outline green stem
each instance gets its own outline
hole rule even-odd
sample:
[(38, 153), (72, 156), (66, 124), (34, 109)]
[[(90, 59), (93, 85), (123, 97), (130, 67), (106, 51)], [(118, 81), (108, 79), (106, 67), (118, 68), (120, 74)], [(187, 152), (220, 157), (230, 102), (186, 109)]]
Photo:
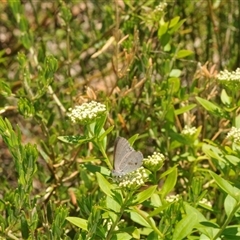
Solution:
[(121, 207), (120, 211), (117, 215), (116, 219), (113, 223), (109, 231), (107, 237), (106, 235), (106, 240), (108, 240), (112, 239), (112, 236), (115, 229), (120, 220), (127, 205), (128, 199), (132, 196), (132, 192), (128, 194), (127, 194), (123, 203)]
[(99, 144), (99, 147), (101, 152), (104, 157), (105, 162), (110, 170), (111, 168), (112, 170), (112, 166), (105, 151), (103, 148), (103, 146)]
[(226, 228), (232, 219), (234, 215), (238, 210), (240, 206), (240, 202), (238, 202), (235, 206), (232, 211), (229, 215), (225, 222), (224, 223), (221, 227), (221, 228), (218, 232), (214, 237), (213, 240), (218, 239), (221, 235), (222, 233)]
[(164, 239), (164, 234), (161, 232), (159, 230), (148, 217), (145, 217), (147, 216), (143, 214), (142, 211), (141, 211), (136, 207), (134, 207), (135, 211), (139, 213), (139, 215), (141, 215), (148, 223), (155, 232), (163, 239)]

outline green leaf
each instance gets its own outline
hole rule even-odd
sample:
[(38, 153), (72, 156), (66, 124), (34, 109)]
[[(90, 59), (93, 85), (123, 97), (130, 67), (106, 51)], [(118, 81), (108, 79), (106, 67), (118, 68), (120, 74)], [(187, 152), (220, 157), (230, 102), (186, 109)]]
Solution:
[(104, 126), (107, 118), (107, 114), (106, 113), (102, 115), (98, 118), (97, 118), (95, 127), (94, 128), (94, 132), (97, 137), (101, 136), (104, 132)]
[(11, 95), (12, 91), (11, 93), (11, 89), (9, 85), (6, 80), (2, 79), (0, 79), (0, 94), (6, 97)]
[(170, 20), (169, 28), (172, 28), (173, 27), (179, 22), (180, 18), (181, 17), (178, 16), (174, 17), (174, 18)]
[(172, 69), (170, 73), (169, 74), (170, 77), (175, 78), (181, 77), (180, 76), (182, 71), (178, 69)]
[(173, 172), (177, 170), (176, 169), (178, 165), (175, 166), (171, 168), (170, 168), (162, 174), (161, 173), (160, 179), (161, 179)]
[(228, 194), (224, 201), (224, 208), (227, 215), (229, 217), (235, 207), (237, 203), (237, 202), (234, 198), (229, 195)]
[(104, 193), (109, 196), (110, 196), (112, 195), (112, 191), (110, 191), (114, 188), (113, 187), (106, 179), (107, 178), (102, 177), (104, 176), (99, 173), (96, 173), (97, 179), (99, 186)]
[(174, 240), (178, 240), (183, 239), (192, 232), (192, 230), (197, 223), (198, 223), (197, 218), (197, 214), (195, 213), (191, 213), (193, 214), (187, 215), (179, 222), (177, 224), (174, 231), (172, 239)]
[(179, 92), (180, 84), (181, 86), (180, 82), (180, 79), (177, 77), (172, 77), (168, 79), (169, 88), (169, 92), (170, 90), (172, 94), (177, 93)]
[[(182, 145), (190, 145), (192, 142), (193, 141), (189, 142), (189, 141), (186, 137), (178, 133), (171, 131), (169, 133), (170, 138), (173, 139), (173, 140), (170, 145), (170, 148), (171, 150)], [(176, 142), (180, 143), (180, 145), (178, 144), (176, 144)]]
[(14, 1), (9, 1), (8, 3), (11, 9), (11, 10), (13, 13), (16, 19), (17, 22), (19, 18), (16, 17), (22, 13), (22, 7), (20, 1), (21, 0), (16, 0)]
[(135, 143), (134, 142), (138, 139), (139, 134), (136, 134), (134, 135), (130, 138), (128, 140), (131, 146)]
[(235, 123), (237, 128), (240, 128), (240, 114), (238, 114), (235, 119)]
[(204, 153), (208, 156), (210, 156), (210, 157), (219, 161), (219, 164), (224, 163), (226, 163), (226, 160), (221, 156), (223, 155), (219, 148), (208, 144), (203, 144), (202, 149)]
[(239, 164), (240, 160), (240, 158), (232, 155), (225, 155), (225, 157), (229, 162), (235, 166), (237, 166)]
[(78, 227), (86, 231), (88, 230), (87, 227), (87, 220), (81, 218), (73, 217), (67, 217), (66, 220), (67, 220)]
[(213, 172), (211, 170), (210, 173), (213, 178), (220, 188), (225, 192), (231, 196), (238, 201), (239, 201), (240, 197), (240, 189), (237, 188), (232, 186), (231, 184)]
[(172, 203), (169, 202), (157, 208), (149, 214), (149, 217), (152, 217), (157, 215), (169, 207)]
[[(107, 168), (103, 166), (96, 165), (90, 164), (85, 164), (86, 169), (90, 172), (92, 173), (96, 173), (98, 172), (102, 174), (102, 175), (109, 176), (111, 175), (111, 171)], [(87, 159), (83, 159), (83, 162), (91, 162), (95, 160), (95, 161), (99, 159), (89, 158), (85, 158)]]
[(189, 111), (196, 107), (196, 104), (191, 104), (186, 106), (185, 106), (179, 109), (177, 109), (173, 112), (175, 112), (175, 115), (179, 115)]
[(196, 97), (196, 100), (208, 111), (219, 116), (225, 116), (225, 114), (222, 109), (223, 108), (221, 108), (207, 100), (199, 97)]
[(112, 210), (116, 213), (120, 213), (121, 205), (114, 199), (113, 199), (112, 195), (111, 197), (107, 196), (106, 199), (106, 206), (107, 208)]
[(155, 186), (152, 186), (141, 192), (136, 195), (136, 197), (133, 202), (134, 206), (136, 204), (139, 204), (150, 198), (156, 190), (157, 188), (156, 184)]
[(126, 233), (119, 233), (115, 234), (115, 236), (111, 239), (114, 240), (129, 240), (133, 239), (131, 235), (125, 232)]
[(160, 38), (167, 32), (168, 28), (168, 23), (165, 23), (159, 26), (161, 27), (158, 29), (158, 37)]
[[(146, 222), (145, 218), (138, 213), (134, 211), (130, 211), (130, 218), (135, 222), (141, 225), (142, 226), (149, 228), (151, 228), (151, 227), (147, 221)], [(148, 215), (146, 212), (145, 212), (141, 210), (139, 210), (143, 216), (144, 215), (147, 219)]]
[(76, 144), (80, 145), (80, 144), (89, 142), (93, 139), (91, 138), (87, 138), (84, 136), (59, 136), (58, 139), (63, 142), (71, 144)]
[(61, 12), (60, 10), (61, 14), (62, 17), (66, 23), (69, 23), (72, 17), (72, 14), (69, 8), (70, 7), (65, 6), (63, 6), (60, 8)]
[(26, 98), (20, 98), (18, 102), (18, 110), (25, 118), (30, 117), (31, 117), (35, 114), (35, 110), (34, 107), (33, 102), (29, 100)]
[(202, 222), (204, 221), (206, 222), (207, 220), (203, 214), (195, 208), (190, 205), (189, 203), (185, 202), (184, 203), (184, 207), (187, 215), (190, 215), (195, 214), (197, 217), (198, 222)]
[(168, 175), (161, 190), (161, 194), (163, 195), (164, 198), (169, 192), (171, 192), (175, 185), (177, 180), (177, 168), (174, 168), (172, 172)]
[(232, 102), (232, 98), (228, 96), (228, 95), (225, 89), (222, 89), (221, 94), (221, 100), (223, 104), (229, 106)]
[(21, 228), (22, 238), (24, 239), (28, 239), (29, 235), (29, 227), (26, 219), (24, 215), (22, 215), (21, 218)]
[(177, 60), (178, 59), (184, 58), (193, 54), (193, 52), (189, 50), (182, 50), (178, 51), (178, 52), (176, 56)]
[(167, 32), (170, 32), (168, 33), (172, 35), (173, 34), (176, 32), (177, 32), (177, 31), (183, 24), (186, 20), (187, 19), (183, 19), (181, 20)]
[(171, 36), (167, 33), (166, 33), (162, 35), (160, 39), (161, 44), (164, 46), (164, 50), (167, 51), (171, 50), (167, 48), (170, 48), (169, 41), (170, 43)]
[(114, 129), (114, 125), (110, 126), (105, 132), (104, 130), (104, 133), (100, 135), (99, 140), (100, 141), (101, 141)]
[(239, 240), (240, 238), (240, 226), (238, 225), (230, 225), (232, 226), (227, 226), (225, 230), (224, 228), (223, 234), (222, 232), (223, 238), (224, 239)]

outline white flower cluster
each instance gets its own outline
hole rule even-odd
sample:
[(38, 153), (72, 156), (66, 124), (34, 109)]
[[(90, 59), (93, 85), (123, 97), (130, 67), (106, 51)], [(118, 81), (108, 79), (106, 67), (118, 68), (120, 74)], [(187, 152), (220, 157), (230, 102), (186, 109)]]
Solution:
[(79, 105), (69, 109), (69, 113), (67, 114), (70, 118), (73, 123), (80, 122), (90, 122), (95, 119), (99, 116), (103, 114), (106, 110), (106, 106), (103, 104), (93, 101), (92, 101), (88, 103), (84, 103), (81, 105)]
[(195, 134), (197, 130), (196, 127), (193, 127), (185, 126), (181, 133), (184, 135), (186, 135), (191, 136)]
[(145, 167), (152, 171), (158, 171), (162, 166), (165, 159), (165, 156), (164, 155), (160, 153), (154, 152), (153, 155), (149, 156), (143, 160), (144, 166), (147, 166)]
[(212, 205), (210, 201), (209, 201), (205, 198), (204, 198), (200, 200), (199, 203), (205, 205), (209, 207), (212, 207)]
[(147, 175), (145, 169), (142, 167), (141, 167), (136, 170), (125, 175), (120, 176), (116, 177), (115, 176), (115, 181), (118, 183), (120, 187), (131, 189), (136, 188), (142, 186), (147, 179)]
[(155, 13), (159, 13), (163, 12), (167, 5), (167, 3), (160, 3), (159, 5), (155, 7), (154, 11)]
[(229, 72), (228, 70), (220, 71), (221, 72), (217, 75), (217, 79), (223, 81), (240, 81), (240, 68), (237, 68), (236, 71)]
[(232, 127), (228, 134), (227, 133), (227, 138), (232, 138), (233, 140), (233, 142), (238, 143), (240, 142), (240, 129), (235, 127)]
[(168, 202), (172, 202), (180, 200), (179, 199), (179, 195), (177, 194), (175, 195), (170, 195), (166, 197), (166, 201)]

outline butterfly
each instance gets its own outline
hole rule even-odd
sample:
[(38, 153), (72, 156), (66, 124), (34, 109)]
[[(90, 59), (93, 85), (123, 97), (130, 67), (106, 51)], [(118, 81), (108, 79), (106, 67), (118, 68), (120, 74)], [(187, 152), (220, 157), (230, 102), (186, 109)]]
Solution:
[(121, 137), (117, 137), (115, 141), (114, 150), (114, 168), (112, 172), (113, 177), (114, 176), (122, 176), (138, 169), (142, 164), (143, 157), (142, 153), (138, 151), (138, 152), (133, 149), (125, 138)]

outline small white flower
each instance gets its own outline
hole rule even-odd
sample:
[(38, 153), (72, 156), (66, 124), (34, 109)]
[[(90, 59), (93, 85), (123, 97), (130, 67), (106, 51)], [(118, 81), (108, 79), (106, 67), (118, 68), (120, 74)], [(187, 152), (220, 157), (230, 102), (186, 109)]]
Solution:
[(217, 78), (219, 81), (219, 82), (223, 84), (230, 89), (234, 91), (238, 91), (240, 88), (240, 68), (237, 68), (236, 71), (229, 72), (228, 70), (221, 71), (217, 76)]
[(152, 171), (158, 171), (163, 165), (164, 159), (165, 161), (165, 157), (164, 155), (160, 153), (154, 152), (153, 155), (149, 156), (147, 157), (149, 158), (144, 158), (143, 161), (145, 167)]
[(212, 207), (212, 205), (210, 201), (209, 201), (205, 198), (204, 198), (200, 200), (199, 203), (205, 205), (209, 207)]
[(179, 199), (179, 195), (178, 194), (176, 195), (170, 195), (166, 197), (166, 201), (168, 202), (172, 202), (180, 200)]
[(92, 101), (88, 103), (83, 103), (82, 105), (78, 105), (73, 108), (70, 108), (68, 113), (67, 116), (69, 116), (72, 122), (74, 123), (79, 122), (88, 123), (100, 116), (105, 112), (106, 112), (106, 106), (103, 104), (93, 101)]
[(221, 81), (240, 81), (240, 68), (237, 68), (236, 71), (229, 72), (228, 70), (220, 71), (221, 72), (217, 75), (217, 79)]
[(141, 167), (136, 170), (125, 175), (115, 177), (114, 179), (119, 185), (121, 187), (130, 189), (137, 188), (143, 185), (144, 183), (147, 179), (147, 175), (145, 169), (142, 167)]
[(154, 12), (156, 13), (160, 13), (164, 12), (165, 7), (166, 9), (167, 3), (160, 3), (159, 5), (155, 7)]
[(232, 138), (233, 142), (235, 143), (239, 143), (240, 141), (240, 129), (235, 127), (232, 127), (228, 134), (227, 133), (227, 138)]
[(184, 135), (186, 135), (191, 136), (195, 134), (197, 130), (196, 127), (193, 127), (185, 126), (181, 133)]

